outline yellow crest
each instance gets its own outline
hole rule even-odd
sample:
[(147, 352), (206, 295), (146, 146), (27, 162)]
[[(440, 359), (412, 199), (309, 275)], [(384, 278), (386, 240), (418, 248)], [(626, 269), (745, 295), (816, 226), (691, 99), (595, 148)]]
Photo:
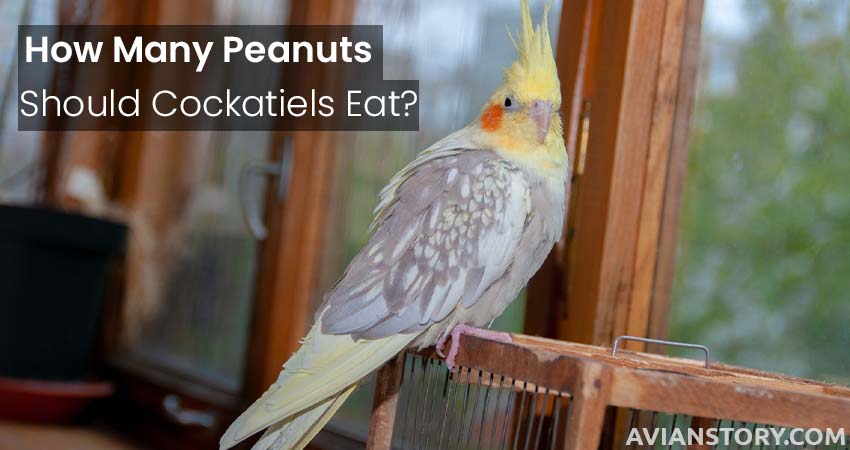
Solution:
[(557, 105), (561, 104), (560, 87), (547, 22), (548, 14), (551, 4), (547, 3), (541, 23), (535, 27), (531, 17), (528, 0), (521, 0), (521, 29), (517, 40), (508, 32), (520, 56), (505, 72), (505, 85), (521, 98), (526, 99), (546, 99)]

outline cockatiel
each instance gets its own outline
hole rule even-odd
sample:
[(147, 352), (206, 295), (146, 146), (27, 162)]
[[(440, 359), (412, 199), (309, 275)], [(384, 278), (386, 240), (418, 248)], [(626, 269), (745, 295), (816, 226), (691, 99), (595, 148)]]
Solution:
[(370, 242), (354, 257), (344, 274), (327, 295), (301, 348), (286, 362), (277, 381), (231, 425), (220, 441), (221, 450), (227, 449), (259, 431), (267, 429), (253, 450), (303, 449), (363, 379), (407, 347), (439, 346), (452, 335), (447, 364), (452, 366), (460, 333), (507, 340), (508, 336), (474, 328), (485, 326), (502, 313), (540, 266), (563, 231), (568, 164), (559, 112), (561, 95), (545, 14), (541, 25), (533, 26), (527, 0), (521, 0), (521, 31), (514, 42), (520, 57), (505, 71), (503, 84), (496, 89), (476, 120), (421, 152), (415, 160), (394, 176), (382, 192), (375, 214)]

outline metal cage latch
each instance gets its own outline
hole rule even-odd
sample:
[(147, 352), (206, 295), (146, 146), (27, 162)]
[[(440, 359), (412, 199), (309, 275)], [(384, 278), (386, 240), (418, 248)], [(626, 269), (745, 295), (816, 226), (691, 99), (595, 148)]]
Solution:
[(703, 345), (655, 339), (623, 335), (617, 338), (614, 342), (612, 350), (612, 357), (616, 357), (620, 342), (624, 340), (638, 341), (646, 343), (658, 344), (677, 347), (702, 350), (704, 352), (705, 356), (704, 364), (706, 369), (710, 369), (711, 362), (710, 351), (708, 347)]

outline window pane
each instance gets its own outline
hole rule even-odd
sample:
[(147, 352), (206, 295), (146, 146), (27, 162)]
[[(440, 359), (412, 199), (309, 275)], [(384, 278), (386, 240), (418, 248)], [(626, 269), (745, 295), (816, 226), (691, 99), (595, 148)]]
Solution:
[[(357, 132), (343, 134), (338, 154), (339, 168), (334, 200), (330, 208), (332, 219), (328, 230), (324, 272), (319, 292), (324, 293), (338, 278), (349, 261), (368, 240), (368, 229), (380, 190), (394, 174), (431, 143), (464, 126), (477, 114), (492, 91), (501, 82), (502, 72), (515, 58), (515, 50), (507, 35), (506, 26), (515, 31), (519, 27), (518, 2), (511, 0), (401, 2), (390, 0), (358, 0), (355, 21), (359, 24), (384, 24), (385, 79), (420, 79), (420, 132)], [(365, 439), (375, 380), (357, 390), (331, 422), (331, 428), (361, 440)], [(494, 324), (494, 328), (513, 331), (521, 331), (524, 314), (524, 302), (522, 296)], [(561, 2), (555, 1), (549, 16), (549, 27), (556, 36)], [(533, 0), (531, 6), (533, 17), (541, 17), (546, 0)]]
[[(134, 208), (133, 231), (129, 246), (129, 262), (125, 314), (126, 347), (122, 356), (158, 369), (199, 381), (226, 392), (238, 393), (242, 383), (258, 266), (260, 244), (249, 232), (242, 218), (239, 174), (248, 163), (267, 160), (272, 132), (235, 131), (231, 132), (144, 133), (143, 153)], [(219, 24), (257, 24), (284, 23), (289, 3), (278, 0), (210, 0), (213, 22)], [(266, 181), (259, 176), (246, 183), (248, 199), (258, 205), (261, 218)], [(250, 83), (258, 77), (277, 77), (274, 73), (231, 72), (225, 78), (232, 83)]]
[[(172, 200), (160, 199), (161, 190), (145, 195), (139, 213), (146, 221), (135, 221), (130, 244), (125, 319), (127, 336), (127, 351), (137, 360), (199, 380), (229, 392), (237, 392), (241, 385), (257, 268), (259, 245), (245, 227), (240, 210), (239, 173), (246, 163), (265, 159), (269, 146), (268, 133), (254, 132), (196, 134), (196, 151), (186, 151), (186, 158), (174, 163), (175, 177), (181, 181), (163, 194)], [(181, 149), (163, 145), (161, 149), (147, 148), (148, 158), (164, 160)], [(263, 184), (258, 179), (251, 192), (252, 199), (261, 200)], [(147, 220), (157, 214), (167, 215), (157, 223)], [(143, 171), (142, 177), (156, 181), (156, 176)]]
[(762, 0), (745, 2), (708, 0), (705, 6), (700, 77), (692, 126), (689, 161), (682, 208), (678, 263), (675, 282), (671, 334), (674, 339), (708, 344), (718, 360), (850, 384), (850, 214), (850, 58), (850, 4), (844, 1), (787, 2)]

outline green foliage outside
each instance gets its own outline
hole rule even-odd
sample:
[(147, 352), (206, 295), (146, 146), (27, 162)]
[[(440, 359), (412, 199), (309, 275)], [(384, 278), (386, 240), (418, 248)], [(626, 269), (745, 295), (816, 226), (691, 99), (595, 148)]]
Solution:
[[(707, 344), (720, 361), (843, 383), (850, 383), (850, 24), (850, 2), (753, 1), (741, 3), (748, 34), (731, 37), (704, 27), (702, 65), (693, 122), (680, 229), (680, 242), (674, 291), (671, 338)], [(706, 5), (706, 21), (711, 14), (727, 15), (723, 5), (709, 0)]]

